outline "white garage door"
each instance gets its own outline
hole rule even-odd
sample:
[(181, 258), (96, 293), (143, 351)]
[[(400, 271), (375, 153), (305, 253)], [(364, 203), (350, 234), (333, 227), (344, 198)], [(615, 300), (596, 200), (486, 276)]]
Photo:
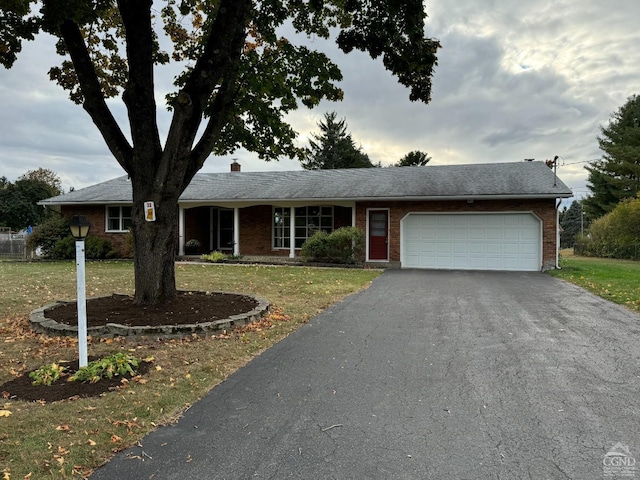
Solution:
[(539, 271), (541, 267), (541, 222), (533, 215), (529, 213), (506, 214), (497, 212), (496, 214), (410, 214), (402, 220), (402, 267), (407, 268), (499, 270), (527, 271)]

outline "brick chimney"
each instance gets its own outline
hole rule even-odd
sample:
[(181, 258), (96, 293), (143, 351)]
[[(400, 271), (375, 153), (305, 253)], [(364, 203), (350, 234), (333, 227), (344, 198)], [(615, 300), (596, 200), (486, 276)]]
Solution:
[(231, 168), (231, 172), (240, 172), (241, 170), (241, 165), (234, 159), (230, 166)]

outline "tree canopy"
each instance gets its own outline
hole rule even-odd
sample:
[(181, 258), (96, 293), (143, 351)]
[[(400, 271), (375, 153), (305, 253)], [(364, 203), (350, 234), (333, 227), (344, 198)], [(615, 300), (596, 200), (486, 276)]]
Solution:
[[(363, 0), (283, 0), (167, 0), (155, 3), (151, 0), (7, 0), (0, 4), (0, 64), (12, 67), (24, 42), (42, 30), (55, 38), (57, 50), (65, 59), (49, 72), (51, 79), (68, 91), (72, 101), (81, 104), (101, 133), (114, 157), (130, 177), (133, 191), (132, 226), (135, 249), (135, 301), (140, 304), (161, 302), (175, 296), (175, 257), (177, 248), (178, 198), (211, 153), (226, 154), (242, 146), (268, 160), (286, 156), (303, 158), (304, 150), (294, 144), (296, 134), (284, 116), (301, 105), (314, 108), (323, 99), (340, 100), (344, 94), (337, 84), (343, 78), (339, 69), (327, 55), (303, 44), (309, 38), (334, 39), (341, 52), (362, 51), (382, 60), (384, 67), (409, 89), (409, 100), (429, 103), (431, 92), (431, 79), (440, 42), (424, 35), (425, 13), (422, 0), (382, 0), (374, 3)], [(155, 66), (175, 62), (183, 71), (175, 77), (175, 91), (167, 95), (167, 104), (173, 118), (163, 142), (158, 126), (155, 80)], [(126, 135), (114, 118), (106, 99), (120, 95), (129, 115)], [(156, 222), (145, 222), (143, 205), (148, 200), (156, 203)], [(291, 35), (283, 37), (281, 32), (291, 30)]]
[(324, 121), (319, 122), (320, 133), (312, 135), (313, 139), (309, 140), (309, 149), (307, 155), (302, 161), (303, 168), (309, 170), (356, 168), (367, 168), (374, 167), (367, 154), (357, 147), (350, 133), (348, 133), (345, 119), (337, 120), (335, 111), (324, 115)]
[(406, 166), (426, 166), (431, 159), (426, 152), (416, 150), (408, 153), (393, 166), (401, 167)]
[(588, 186), (592, 194), (584, 200), (584, 206), (589, 218), (594, 219), (612, 211), (624, 198), (635, 198), (640, 190), (640, 96), (634, 95), (617, 111), (612, 114), (609, 124), (601, 128), (601, 134), (598, 138), (600, 148), (604, 153), (603, 157), (585, 168), (589, 171)]
[(29, 171), (17, 179), (14, 183), (10, 182), (4, 177), (0, 178), (0, 226), (5, 226), (15, 230), (37, 225), (45, 218), (47, 213), (43, 207), (36, 205), (38, 201), (61, 194), (61, 182), (57, 175), (51, 170), (40, 168), (36, 170)]
[(640, 197), (624, 199), (610, 212), (595, 220), (589, 227), (587, 234), (578, 236), (576, 248), (580, 243), (578, 253), (593, 256), (632, 259), (636, 260), (640, 259)]

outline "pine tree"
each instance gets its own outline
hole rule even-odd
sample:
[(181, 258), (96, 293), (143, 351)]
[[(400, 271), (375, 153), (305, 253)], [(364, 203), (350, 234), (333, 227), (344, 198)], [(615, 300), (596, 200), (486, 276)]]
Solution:
[(582, 201), (575, 201), (568, 207), (561, 211), (559, 221), (562, 228), (560, 236), (560, 243), (562, 248), (569, 248), (574, 246), (576, 236), (588, 227), (584, 222), (583, 215)]
[(392, 166), (404, 167), (402, 166), (425, 166), (431, 159), (426, 152), (416, 150), (408, 153), (399, 161)]
[(587, 167), (589, 174), (589, 182), (588, 187), (592, 192), (591, 196), (584, 200), (585, 211), (590, 219), (595, 219), (613, 210), (620, 201), (626, 198), (636, 197), (640, 189), (640, 96), (634, 95), (628, 99), (627, 103), (611, 116), (611, 120), (607, 126), (601, 128), (602, 135), (598, 138), (600, 148), (604, 153), (603, 158)]
[(310, 148), (306, 157), (301, 161), (303, 168), (309, 170), (357, 168), (367, 168), (374, 167), (368, 156), (356, 146), (351, 134), (347, 132), (347, 125), (345, 119), (336, 120), (336, 112), (324, 114), (324, 121), (317, 123), (322, 133), (313, 135), (313, 140), (309, 140)]

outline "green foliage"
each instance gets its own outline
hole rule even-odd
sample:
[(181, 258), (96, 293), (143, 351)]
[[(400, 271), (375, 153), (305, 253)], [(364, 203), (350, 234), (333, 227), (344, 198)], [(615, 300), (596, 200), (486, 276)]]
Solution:
[(66, 219), (58, 215), (52, 215), (36, 227), (34, 229), (32, 234), (27, 237), (27, 248), (34, 251), (37, 247), (41, 248), (43, 256), (48, 257), (54, 257), (56, 243), (63, 238), (69, 236), (69, 225)]
[(109, 258), (112, 251), (112, 245), (110, 241), (100, 237), (96, 237), (90, 236), (85, 239), (85, 254), (86, 258), (93, 259), (104, 259)]
[[(43, 1), (36, 8), (34, 0), (9, 0), (0, 4), (0, 61), (6, 68), (12, 65), (23, 41), (41, 30), (56, 42), (56, 53), (65, 57), (62, 64), (49, 70), (50, 78), (68, 91), (71, 101), (82, 104), (115, 158), (132, 180), (133, 197), (156, 201), (159, 221), (149, 225), (134, 217), (132, 227), (138, 242), (135, 249), (154, 244), (153, 252), (137, 252), (136, 302), (153, 303), (175, 296), (175, 221), (162, 222), (177, 211), (178, 198), (211, 153), (226, 154), (243, 147), (267, 161), (287, 156), (302, 159), (306, 151), (295, 144), (296, 134), (287, 122), (288, 114), (302, 105), (315, 107), (323, 100), (338, 101), (344, 93), (336, 84), (343, 78), (337, 65), (324, 53), (305, 46), (309, 38), (329, 39), (331, 35), (344, 54), (358, 49), (374, 59), (381, 58), (383, 66), (410, 90), (410, 101), (430, 102), (431, 80), (440, 42), (425, 36), (426, 13), (421, 0), (352, 0), (302, 1), (200, 0), (156, 2), (126, 1)], [(175, 91), (168, 95), (168, 107), (174, 112), (164, 139), (156, 123), (157, 109), (154, 67), (172, 61), (176, 63)], [(126, 129), (115, 120), (109, 97), (121, 97), (128, 114)], [(371, 166), (367, 156), (355, 148), (348, 166)], [(280, 35), (290, 25), (295, 32), (287, 39)], [(171, 53), (162, 52), (159, 45), (171, 47)], [(150, 263), (161, 262), (160, 268), (152, 269)], [(155, 275), (143, 274), (153, 270)]]
[(48, 252), (47, 257), (54, 259), (75, 259), (75, 239), (70, 235), (60, 239), (56, 241), (52, 251)]
[(613, 211), (603, 216), (591, 224), (586, 235), (581, 235), (576, 238), (576, 253), (581, 255), (624, 259), (638, 259), (640, 255), (640, 197), (635, 199), (628, 199), (621, 201)]
[(327, 250), (328, 248), (328, 243), (327, 238), (329, 234), (325, 231), (321, 230), (316, 232), (303, 243), (300, 254), (307, 260), (314, 261), (324, 261), (328, 256)]
[(225, 254), (219, 251), (212, 251), (211, 253), (207, 254), (203, 254), (201, 257), (202, 260), (209, 262), (215, 263), (219, 263), (226, 259), (228, 256)]
[(612, 211), (619, 202), (627, 198), (635, 198), (640, 191), (640, 96), (634, 95), (616, 112), (612, 114), (609, 124), (601, 129), (601, 135), (598, 139), (600, 148), (604, 153), (603, 158), (586, 167), (589, 172), (589, 182), (588, 187), (592, 192), (591, 196), (584, 200), (585, 211), (590, 219), (594, 219)]
[(409, 166), (426, 166), (431, 159), (426, 152), (416, 150), (408, 153), (399, 161), (393, 165), (398, 167)]
[(307, 261), (345, 264), (352, 264), (362, 262), (364, 258), (365, 238), (361, 230), (355, 227), (342, 227), (329, 234), (323, 231), (318, 231), (307, 240), (303, 245), (301, 250), (301, 254)]
[(4, 0), (0, 9), (0, 64), (7, 68), (11, 67), (17, 58), (17, 54), (22, 50), (22, 40), (32, 40), (39, 27), (35, 19), (28, 16), (31, 8), (32, 0)]
[(77, 381), (94, 383), (104, 378), (110, 379), (116, 376), (135, 375), (136, 369), (139, 366), (140, 360), (133, 356), (122, 352), (118, 352), (107, 357), (90, 362), (84, 367), (78, 369), (74, 374), (69, 377), (69, 381)]
[(186, 255), (187, 254), (193, 254), (198, 253), (198, 252), (201, 248), (201, 242), (196, 239), (191, 239), (186, 242), (184, 247)]
[(583, 230), (588, 228), (588, 224), (583, 217), (582, 201), (574, 201), (567, 209), (566, 207), (559, 213), (559, 222), (562, 229), (560, 236), (560, 242), (561, 248), (568, 248), (573, 247), (575, 241), (576, 235), (580, 234)]
[(29, 373), (29, 377), (33, 380), (32, 383), (35, 386), (50, 386), (62, 376), (66, 369), (66, 367), (53, 363), (41, 367), (33, 372)]
[[(85, 258), (90, 259), (103, 259), (114, 257), (112, 246), (110, 241), (99, 237), (89, 236), (85, 240)], [(75, 244), (75, 239), (71, 236), (67, 236), (55, 242), (53, 250), (48, 256), (55, 259), (71, 259), (75, 258), (76, 249)]]
[(56, 174), (50, 170), (41, 168), (37, 170), (29, 171), (13, 183), (9, 182), (4, 177), (0, 183), (0, 225), (8, 226), (13, 230), (19, 230), (25, 228), (29, 225), (34, 226), (44, 221), (49, 213), (43, 207), (36, 204), (41, 200), (61, 194), (60, 181)]
[(313, 135), (313, 140), (309, 140), (310, 148), (302, 164), (303, 168), (309, 170), (354, 168), (369, 168), (374, 166), (367, 155), (357, 148), (354, 141), (348, 132), (345, 118), (337, 121), (335, 112), (325, 113), (324, 120), (317, 123), (322, 133)]

